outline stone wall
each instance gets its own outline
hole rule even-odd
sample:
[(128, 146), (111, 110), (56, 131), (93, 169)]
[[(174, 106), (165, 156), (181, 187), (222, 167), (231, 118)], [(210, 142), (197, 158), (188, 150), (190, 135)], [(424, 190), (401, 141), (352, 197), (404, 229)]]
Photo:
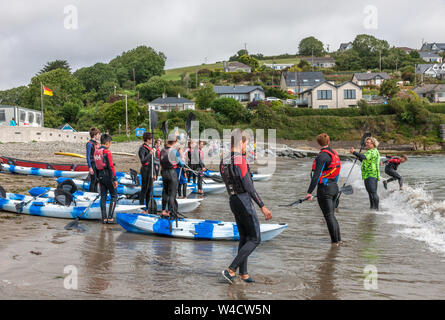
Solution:
[(86, 143), (89, 139), (89, 132), (76, 132), (64, 131), (56, 129), (35, 127), (28, 127), (18, 126), (14, 127), (6, 126), (0, 126), (0, 143), (7, 143), (16, 142), (20, 143), (33, 142), (49, 142), (53, 141), (76, 142), (82, 142)]

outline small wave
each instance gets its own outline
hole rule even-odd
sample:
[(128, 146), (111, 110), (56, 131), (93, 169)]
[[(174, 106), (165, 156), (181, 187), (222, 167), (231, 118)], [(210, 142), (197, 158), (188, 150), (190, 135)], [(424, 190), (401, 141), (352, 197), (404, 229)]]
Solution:
[(445, 253), (445, 201), (434, 201), (432, 194), (426, 191), (424, 185), (411, 186), (405, 185), (403, 191), (390, 191), (388, 195), (382, 199), (382, 209), (393, 218), (392, 223), (405, 226), (399, 232), (404, 235), (417, 240), (425, 242), (433, 251)]

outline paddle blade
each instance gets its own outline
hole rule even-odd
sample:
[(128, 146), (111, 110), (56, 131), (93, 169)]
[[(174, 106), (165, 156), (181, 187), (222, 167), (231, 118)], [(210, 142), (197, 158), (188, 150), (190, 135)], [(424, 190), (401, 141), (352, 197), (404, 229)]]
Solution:
[(352, 195), (354, 193), (353, 189), (351, 185), (347, 185), (349, 186), (345, 186), (341, 188), (340, 192), (347, 195)]
[(18, 213), (19, 213), (23, 210), (25, 203), (23, 202), (21, 202), (17, 204), (16, 203), (15, 207)]
[(156, 111), (152, 110), (150, 110), (151, 127), (151, 131), (154, 132), (154, 130), (157, 126), (158, 118)]
[(163, 122), (162, 125), (162, 131), (164, 136), (164, 140), (166, 140), (168, 135), (168, 120), (167, 120)]
[(79, 228), (78, 223), (79, 219), (74, 219), (76, 220), (72, 221), (65, 226), (64, 229), (66, 230), (77, 229)]
[(372, 135), (372, 134), (368, 132), (366, 133), (362, 136), (362, 138), (360, 144), (361, 148), (364, 148), (365, 146), (366, 139), (370, 138)]
[(0, 187), (0, 197), (2, 198), (6, 198), (6, 193), (5, 189), (1, 186)]

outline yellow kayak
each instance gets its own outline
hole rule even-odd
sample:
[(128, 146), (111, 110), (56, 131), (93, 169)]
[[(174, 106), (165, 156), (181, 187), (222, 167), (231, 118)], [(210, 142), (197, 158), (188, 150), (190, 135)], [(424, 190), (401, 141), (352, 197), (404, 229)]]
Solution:
[(81, 158), (85, 159), (87, 157), (85, 156), (80, 154), (64, 152), (56, 152), (53, 154), (58, 155), (67, 156)]

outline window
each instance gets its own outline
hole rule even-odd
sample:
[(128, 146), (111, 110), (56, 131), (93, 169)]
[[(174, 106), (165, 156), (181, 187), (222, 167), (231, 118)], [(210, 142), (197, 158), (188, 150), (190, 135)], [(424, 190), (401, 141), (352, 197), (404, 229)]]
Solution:
[(356, 90), (352, 90), (354, 89), (350, 90), (344, 90), (344, 99), (356, 99)]
[(328, 106), (326, 105), (321, 105), (320, 104), (319, 109), (328, 109)]
[(40, 114), (36, 114), (36, 120), (37, 124), (41, 125), (41, 115)]
[(320, 100), (332, 100), (332, 90), (318, 90), (317, 93), (317, 99)]
[(25, 122), (26, 120), (26, 112), (24, 111), (20, 111), (20, 122)]
[(29, 116), (29, 122), (31, 125), (34, 121), (34, 113), (29, 113), (28, 118)]
[[(438, 94), (437, 94), (439, 98), (444, 98), (445, 96), (445, 92), (438, 92)], [(0, 115), (0, 122), (1, 120), (1, 113)]]
[(5, 122), (6, 120), (6, 115), (5, 110), (0, 110), (0, 122)]

